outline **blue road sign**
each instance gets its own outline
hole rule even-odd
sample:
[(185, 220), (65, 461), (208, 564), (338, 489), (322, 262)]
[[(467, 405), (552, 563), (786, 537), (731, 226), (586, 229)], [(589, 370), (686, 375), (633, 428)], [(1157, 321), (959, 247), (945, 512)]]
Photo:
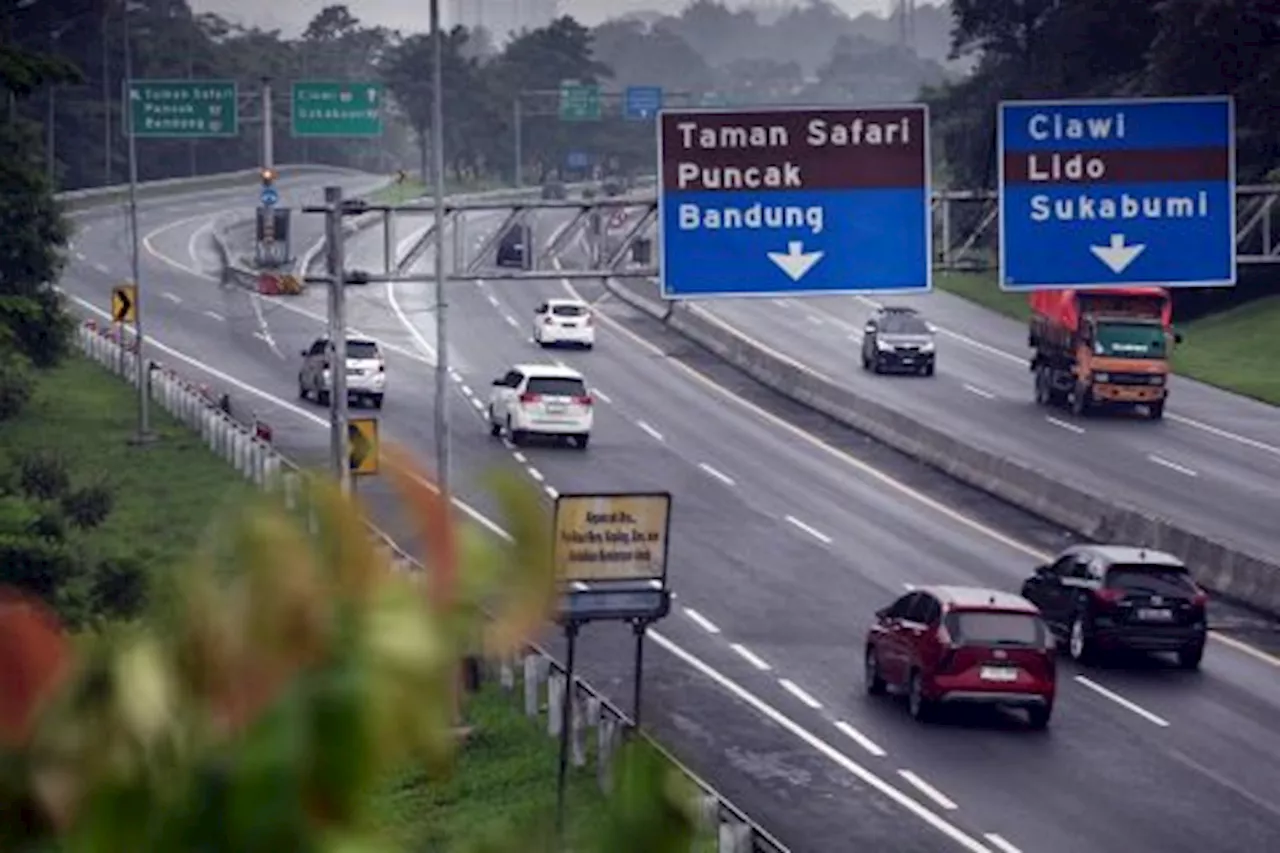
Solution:
[(928, 114), (925, 105), (858, 109), (766, 108), (743, 111), (691, 109), (661, 112), (658, 124), (661, 281), (663, 296), (669, 299), (740, 296), (827, 295), (838, 293), (925, 293), (932, 288)]
[(999, 110), (1000, 221), (1000, 280), (1002, 289), (1011, 291), (1127, 285), (1179, 287), (1233, 286), (1236, 282), (1234, 112), (1230, 97), (1001, 103)]
[(266, 207), (271, 207), (278, 203), (279, 199), (278, 191), (273, 187), (263, 187), (261, 193), (261, 204)]
[(624, 101), (624, 114), (627, 119), (640, 121), (654, 118), (662, 110), (664, 99), (664, 90), (658, 86), (631, 86), (626, 89)]
[(590, 158), (588, 152), (578, 151), (570, 151), (567, 156), (567, 164), (570, 169), (582, 169), (587, 168), (590, 164)]

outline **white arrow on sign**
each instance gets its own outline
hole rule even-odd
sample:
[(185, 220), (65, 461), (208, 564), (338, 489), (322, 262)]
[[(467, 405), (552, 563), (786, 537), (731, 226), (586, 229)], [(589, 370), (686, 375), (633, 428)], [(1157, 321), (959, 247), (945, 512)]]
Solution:
[(1121, 274), (1146, 248), (1146, 244), (1125, 244), (1125, 236), (1121, 234), (1111, 234), (1109, 246), (1090, 246), (1091, 252), (1109, 268), (1114, 274)]
[(815, 265), (822, 259), (825, 253), (822, 251), (804, 252), (802, 241), (789, 241), (787, 253), (777, 252), (769, 252), (767, 257), (795, 281), (799, 281)]

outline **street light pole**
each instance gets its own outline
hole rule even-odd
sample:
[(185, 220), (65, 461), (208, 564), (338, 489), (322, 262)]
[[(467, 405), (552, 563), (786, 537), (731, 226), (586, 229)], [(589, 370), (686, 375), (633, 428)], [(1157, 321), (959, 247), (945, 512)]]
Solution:
[(102, 30), (101, 59), (102, 81), (102, 104), (104, 119), (104, 159), (103, 186), (110, 186), (113, 174), (112, 165), (112, 107), (113, 101), (110, 83), (110, 63), (109, 46), (110, 4), (104, 4), (101, 24)]
[(442, 495), (446, 501), (450, 499), (448, 416), (447, 412), (449, 373), (449, 346), (447, 332), (447, 308), (445, 287), (444, 228), (443, 75), (443, 35), (440, 24), (439, 0), (430, 0), (430, 25), (434, 48), (432, 137), (435, 192), (434, 271), (435, 276), (436, 340), (435, 403), (434, 409), (437, 481)]

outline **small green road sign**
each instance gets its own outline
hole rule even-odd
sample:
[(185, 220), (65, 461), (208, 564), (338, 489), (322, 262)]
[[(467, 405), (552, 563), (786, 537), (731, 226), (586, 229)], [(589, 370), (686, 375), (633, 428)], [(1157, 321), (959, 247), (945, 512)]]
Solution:
[(560, 86), (559, 95), (559, 116), (562, 121), (593, 121), (600, 119), (600, 88), (593, 84), (582, 84), (577, 81), (563, 81)]
[(292, 89), (292, 132), (295, 137), (377, 137), (383, 133), (383, 115), (384, 87), (381, 82), (338, 82), (300, 81), (294, 83)]
[(233, 137), (238, 136), (238, 117), (237, 86), (234, 81), (210, 80), (147, 80), (135, 79), (126, 82), (127, 98), (130, 119), (126, 124), (126, 135), (131, 132), (136, 137), (172, 138)]

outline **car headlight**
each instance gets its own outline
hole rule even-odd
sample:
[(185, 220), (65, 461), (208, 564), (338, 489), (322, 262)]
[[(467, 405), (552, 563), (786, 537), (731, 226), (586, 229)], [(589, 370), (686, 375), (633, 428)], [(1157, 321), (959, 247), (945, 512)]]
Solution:
[(1109, 382), (1111, 378), (1109, 374), (1104, 372), (1100, 372), (1095, 374), (1095, 382), (1105, 383)]
[(1151, 385), (1161, 386), (1165, 384), (1166, 377), (1161, 374), (1149, 376), (1148, 380)]
[(935, 343), (931, 341), (922, 344), (920, 350), (925, 353), (930, 353), (934, 351), (935, 347)]
[(891, 343), (886, 342), (882, 340), (876, 339), (876, 346), (877, 350), (882, 351), (893, 351), (894, 347)]

